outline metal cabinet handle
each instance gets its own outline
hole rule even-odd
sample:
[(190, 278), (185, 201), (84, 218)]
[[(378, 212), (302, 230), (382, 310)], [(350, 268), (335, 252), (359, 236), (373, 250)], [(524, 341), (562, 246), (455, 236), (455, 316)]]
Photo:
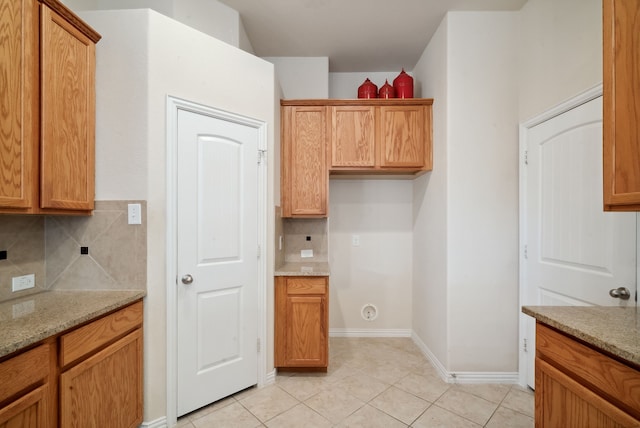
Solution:
[(189, 274), (187, 274), (183, 276), (181, 280), (183, 284), (188, 285), (192, 283), (193, 283), (194, 278)]
[(630, 298), (631, 294), (629, 290), (625, 287), (620, 287), (616, 289), (612, 289), (609, 291), (609, 295), (614, 298), (619, 298), (623, 300), (627, 300)]

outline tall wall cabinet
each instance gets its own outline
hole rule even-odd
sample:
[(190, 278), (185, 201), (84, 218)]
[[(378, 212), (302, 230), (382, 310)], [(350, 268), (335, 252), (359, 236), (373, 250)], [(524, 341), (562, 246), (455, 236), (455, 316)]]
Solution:
[(603, 99), (604, 105), (603, 138), (604, 206), (605, 210), (640, 211), (640, 0), (603, 0), (603, 65)]
[(101, 36), (57, 0), (0, 0), (0, 77), (0, 212), (29, 214), (42, 213), (90, 214), (94, 204), (95, 88), (95, 45)]

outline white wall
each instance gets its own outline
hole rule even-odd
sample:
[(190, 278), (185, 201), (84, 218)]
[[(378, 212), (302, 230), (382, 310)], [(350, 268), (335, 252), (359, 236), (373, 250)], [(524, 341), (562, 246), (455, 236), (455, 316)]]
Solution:
[[(331, 275), (330, 329), (335, 334), (366, 330), (363, 334), (378, 334), (383, 335), (406, 334), (411, 331), (412, 235), (412, 178), (394, 179), (378, 177), (360, 180), (331, 178), (329, 193), (329, 239)], [(383, 85), (385, 77), (392, 80), (399, 72), (329, 73), (330, 98), (357, 98), (357, 89), (367, 77)], [(366, 302), (377, 305), (380, 315), (372, 322), (364, 321), (359, 313)], [(351, 241), (352, 234), (360, 235), (361, 247), (353, 247)]]
[(443, 366), (448, 367), (448, 333), (449, 327), (448, 314), (447, 253), (448, 244), (447, 205), (448, 162), (447, 157), (448, 125), (448, 18), (445, 16), (413, 71), (414, 78), (422, 83), (421, 97), (434, 98), (433, 109), (433, 171), (418, 178), (413, 182), (413, 248), (412, 327), (415, 334)]
[[(449, 12), (414, 70), (423, 85), (423, 96), (435, 97), (434, 127), (446, 129), (444, 136), (439, 128), (435, 133), (434, 173), (415, 182), (414, 191), (414, 243), (415, 270), (414, 297), (414, 331), (448, 372), (492, 372), (513, 374), (517, 369), (518, 273), (517, 72), (517, 12)], [(420, 241), (443, 239), (447, 244), (425, 243)], [(434, 322), (441, 322), (446, 317), (445, 327), (433, 327)], [(433, 313), (423, 314), (419, 307), (429, 307)], [(441, 307), (436, 309), (433, 299), (437, 299)], [(436, 269), (428, 273), (428, 266)], [(446, 275), (441, 269), (446, 264)]]
[(565, 100), (570, 98), (602, 81), (602, 0), (529, 0), (520, 11), (519, 31), (520, 35), (520, 51), (519, 120), (523, 121), (539, 114)]
[(252, 53), (252, 48), (246, 37), (238, 12), (226, 5), (216, 0), (62, 0), (67, 6), (76, 12), (94, 10), (144, 9), (149, 8), (166, 16), (170, 17), (231, 45), (245, 50)]
[[(330, 179), (329, 236), (331, 276), (330, 281), (330, 329), (333, 334), (341, 334), (358, 331), (365, 334), (375, 333), (380, 335), (407, 334), (411, 330), (412, 232), (412, 191), (410, 181), (389, 180)], [(361, 308), (368, 303), (377, 305), (379, 317), (371, 322), (361, 318)], [(352, 246), (352, 235), (359, 235), (360, 246)]]
[(449, 108), (448, 144), (449, 148), (448, 219), (449, 331), (450, 371), (517, 372), (518, 304), (518, 197), (517, 33), (518, 15), (514, 12), (456, 12), (449, 14), (448, 104)]
[[(111, 98), (98, 96), (98, 126), (97, 145), (105, 156), (126, 158), (129, 152), (143, 153), (146, 158), (146, 176), (142, 178), (136, 168), (120, 170), (116, 163), (103, 163), (95, 179), (103, 194), (110, 192), (123, 199), (116, 186), (107, 184), (118, 173), (124, 174), (122, 180), (137, 188), (141, 180), (146, 191), (147, 209), (148, 250), (147, 293), (145, 300), (144, 338), (145, 354), (145, 422), (152, 422), (167, 415), (166, 318), (166, 290), (170, 282), (165, 276), (167, 218), (166, 211), (166, 96), (170, 95), (234, 112), (267, 122), (268, 131), (268, 206), (273, 206), (274, 171), (273, 166), (275, 115), (273, 66), (269, 63), (150, 10), (83, 12), (80, 16), (104, 36), (97, 48), (98, 74), (98, 93), (111, 92)], [(269, 342), (266, 348), (268, 370), (273, 370), (273, 251), (269, 247), (267, 265), (267, 321)], [(113, 70), (117, 67), (126, 67), (131, 62), (135, 71), (127, 80)], [(273, 210), (268, 210), (268, 242), (273, 242)], [(129, 90), (138, 86), (146, 87), (131, 98)], [(125, 123), (127, 127), (103, 125)], [(135, 40), (135, 47), (127, 48)]]
[(274, 64), (275, 68), (275, 72), (282, 89), (282, 98), (287, 99), (318, 99), (327, 98), (329, 93), (328, 84), (328, 72), (329, 66), (328, 57), (264, 57), (264, 59)]

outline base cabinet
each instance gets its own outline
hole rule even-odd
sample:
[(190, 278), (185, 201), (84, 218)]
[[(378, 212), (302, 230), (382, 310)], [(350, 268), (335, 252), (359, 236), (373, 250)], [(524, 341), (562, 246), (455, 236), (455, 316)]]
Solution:
[(613, 428), (636, 427), (640, 426), (640, 371), (635, 367), (631, 367), (538, 322), (536, 329), (535, 419), (535, 428), (572, 427), (590, 427)]
[(282, 369), (291, 368), (305, 368), (326, 369), (328, 365), (328, 277), (276, 277), (275, 288), (276, 315), (275, 320), (275, 366)]
[(61, 374), (60, 379), (60, 420), (63, 427), (114, 426), (121, 427), (137, 427), (142, 420), (142, 404), (140, 400), (142, 394), (140, 361), (142, 354), (142, 332), (137, 328), (134, 332)]
[(139, 301), (95, 320), (83, 326), (47, 339), (44, 343), (0, 362), (0, 428), (51, 427), (77, 428), (94, 427), (137, 427), (143, 421), (142, 314), (142, 302)]

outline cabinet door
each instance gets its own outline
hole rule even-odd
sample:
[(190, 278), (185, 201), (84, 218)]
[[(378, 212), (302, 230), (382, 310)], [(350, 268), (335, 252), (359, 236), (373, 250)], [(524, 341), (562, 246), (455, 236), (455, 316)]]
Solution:
[(379, 137), (381, 142), (380, 147), (381, 167), (425, 168), (426, 134), (425, 130), (426, 110), (424, 106), (386, 106), (380, 108)]
[(41, 9), (41, 133), (41, 175), (40, 182), (41, 192), (40, 203), (42, 208), (72, 210), (92, 210), (94, 202), (94, 156), (95, 134), (95, 44), (85, 35), (54, 11), (42, 4)]
[(313, 277), (277, 277), (276, 282), (276, 342), (275, 365), (279, 367), (295, 367), (326, 368), (328, 364), (328, 301), (327, 278)]
[(66, 371), (60, 375), (60, 426), (72, 428), (111, 426), (118, 427), (137, 427), (142, 421), (142, 329), (138, 329), (94, 355)]
[(0, 428), (39, 428), (50, 427), (48, 419), (48, 401), (49, 393), (47, 384), (39, 387), (3, 408), (0, 409)]
[(327, 217), (327, 197), (328, 177), (326, 157), (326, 108), (322, 106), (308, 106), (304, 107), (290, 106), (283, 108), (283, 132), (284, 143), (282, 149), (282, 197), (283, 217)]
[(544, 361), (537, 357), (535, 375), (536, 379), (535, 412), (535, 420), (536, 428), (574, 427), (627, 428), (640, 426), (640, 421), (634, 418), (595, 393)]
[(37, 160), (39, 140), (39, 122), (38, 107), (39, 90), (38, 57), (39, 53), (38, 28), (39, 23), (38, 2), (34, 0), (1, 0), (0, 6), (0, 82), (0, 207), (11, 208), (29, 208), (37, 203)]
[(375, 167), (375, 108), (370, 106), (334, 106), (330, 108), (331, 120), (331, 156), (330, 168), (343, 167), (371, 168)]
[(604, 70), (603, 79), (603, 99), (604, 107), (603, 138), (604, 206), (606, 210), (623, 210), (636, 211), (640, 210), (640, 69), (638, 65), (640, 61), (640, 0), (603, 0), (603, 28), (604, 32), (603, 55)]

